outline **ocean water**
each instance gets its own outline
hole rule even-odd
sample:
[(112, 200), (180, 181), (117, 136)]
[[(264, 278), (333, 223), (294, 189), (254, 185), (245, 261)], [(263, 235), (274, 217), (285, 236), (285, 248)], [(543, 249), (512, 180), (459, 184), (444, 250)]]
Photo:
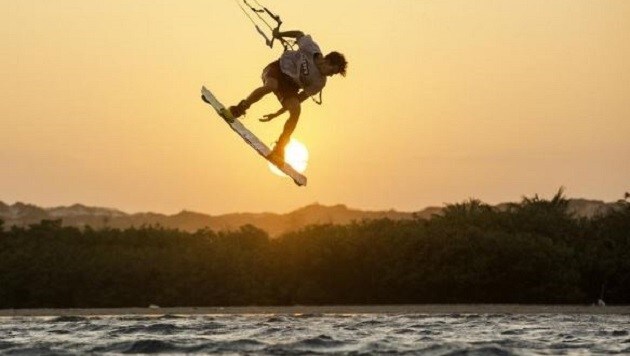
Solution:
[(395, 354), (399, 353), (431, 355), (512, 355), (549, 354), (572, 355), (595, 354), (630, 354), (630, 315), (487, 314), (265, 314), (236, 315), (86, 316), (36, 317), (0, 317), (0, 354), (53, 355), (98, 353), (153, 353), (186, 354), (194, 353), (275, 355), (284, 354)]

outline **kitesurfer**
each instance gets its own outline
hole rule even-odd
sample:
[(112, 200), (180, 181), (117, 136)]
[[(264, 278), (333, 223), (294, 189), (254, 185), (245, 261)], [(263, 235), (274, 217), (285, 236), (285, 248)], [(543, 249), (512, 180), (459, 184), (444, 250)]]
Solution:
[(310, 35), (306, 35), (300, 31), (292, 31), (280, 32), (277, 28), (272, 32), (275, 39), (294, 38), (298, 46), (298, 50), (286, 50), (279, 59), (265, 66), (261, 77), (264, 85), (257, 88), (245, 99), (241, 101), (236, 105), (229, 107), (230, 114), (234, 119), (242, 116), (251, 105), (259, 101), (266, 95), (273, 92), (283, 107), (274, 114), (265, 115), (260, 121), (269, 121), (288, 110), (290, 116), (284, 126), (283, 131), (268, 158), (273, 161), (279, 163), (284, 162), (284, 149), (297, 125), (301, 110), (301, 103), (309, 97), (321, 92), (325, 85), (328, 77), (338, 74), (346, 76), (347, 62), (343, 54), (335, 51), (323, 55), (318, 44), (314, 42)]

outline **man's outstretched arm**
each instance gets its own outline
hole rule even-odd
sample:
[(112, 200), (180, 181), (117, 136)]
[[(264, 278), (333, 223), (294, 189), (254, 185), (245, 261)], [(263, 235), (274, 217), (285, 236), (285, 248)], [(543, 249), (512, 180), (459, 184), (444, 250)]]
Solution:
[[(264, 115), (263, 118), (260, 118), (259, 121), (264, 122), (268, 122), (281, 115), (287, 111), (287, 107), (283, 107), (275, 113), (271, 114)], [(298, 95), (299, 102), (301, 103), (306, 100), (309, 96), (303, 89)]]

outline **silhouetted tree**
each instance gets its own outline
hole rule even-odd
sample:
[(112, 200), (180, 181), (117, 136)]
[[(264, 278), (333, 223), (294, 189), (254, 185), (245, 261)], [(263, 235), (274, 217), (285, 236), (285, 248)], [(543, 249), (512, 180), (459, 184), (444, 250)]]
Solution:
[(568, 211), (568, 202), (561, 189), (550, 201), (534, 196), (500, 210), (475, 199), (447, 206), (442, 215), (426, 220), (418, 218), (396, 221), (386, 219), (354, 222), (346, 225), (315, 225), (272, 239), (263, 231), (250, 225), (231, 231), (218, 233), (207, 229), (191, 233), (155, 226), (146, 226), (123, 230), (106, 227), (101, 229), (64, 227), (58, 219), (5, 230), (0, 220), (0, 308), (83, 307), (120, 307), (157, 305), (166, 306), (409, 303), (590, 303), (601, 297), (610, 303), (630, 303), (630, 203), (623, 201), (607, 213), (589, 219), (573, 217)]

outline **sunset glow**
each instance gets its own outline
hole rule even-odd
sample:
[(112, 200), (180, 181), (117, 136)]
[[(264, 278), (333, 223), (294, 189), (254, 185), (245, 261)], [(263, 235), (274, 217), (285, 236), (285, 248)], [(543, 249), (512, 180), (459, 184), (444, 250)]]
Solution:
[[(305, 172), (308, 164), (309, 154), (307, 149), (305, 145), (297, 140), (293, 138), (285, 148), (285, 161), (293, 167), (297, 171), (301, 173)], [(282, 172), (273, 164), (269, 163), (270, 170), (278, 175), (283, 176), (287, 176)]]
[[(616, 201), (630, 188), (630, 104), (630, 0), (553, 0), (471, 1), (467, 0), (313, 1), (276, 0), (263, 2), (283, 18), (282, 30), (300, 30), (311, 35), (323, 52), (340, 51), (349, 60), (347, 77), (330, 76), (324, 89), (322, 106), (305, 99), (293, 137), (307, 144), (311, 157), (305, 190), (267, 170), (265, 163), (200, 100), (199, 89), (205, 84), (225, 106), (236, 105), (261, 84), (262, 70), (284, 53), (281, 44), (270, 49), (234, 1), (207, 1), (0, 0), (0, 31), (2, 38), (0, 61), (0, 186), (4, 203), (27, 202), (47, 206), (82, 204), (138, 211), (173, 213), (186, 209), (216, 214), (241, 211), (285, 212), (315, 202), (367, 209), (414, 210), (475, 197), (489, 203), (500, 203), (535, 193), (550, 197), (562, 185), (570, 196)], [(255, 119), (281, 109), (281, 103), (271, 93), (249, 109), (243, 124), (265, 144), (278, 140), (289, 114), (264, 123)], [(299, 171), (307, 168), (299, 153), (295, 165)]]

